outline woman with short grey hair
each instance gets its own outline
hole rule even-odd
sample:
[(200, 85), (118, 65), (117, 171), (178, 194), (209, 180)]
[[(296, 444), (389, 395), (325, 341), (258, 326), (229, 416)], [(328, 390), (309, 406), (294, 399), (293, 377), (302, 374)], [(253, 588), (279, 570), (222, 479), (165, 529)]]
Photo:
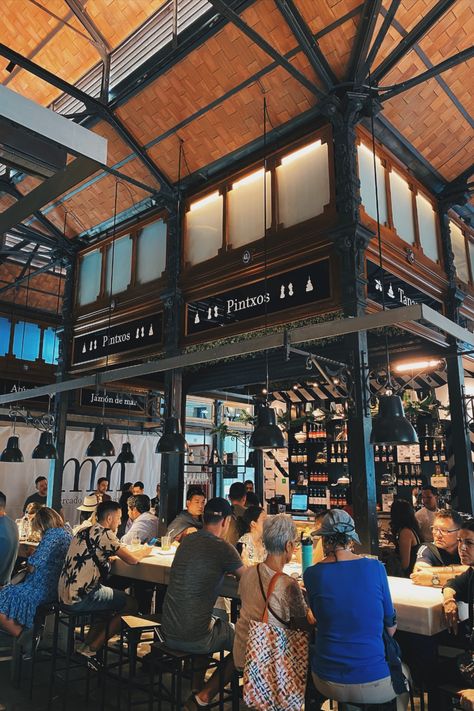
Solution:
[(239, 589), (241, 601), (240, 615), (236, 625), (233, 652), (235, 666), (239, 669), (243, 669), (250, 620), (260, 621), (264, 611), (268, 589), (274, 577), (274, 588), (269, 600), (268, 617), (269, 623), (280, 627), (307, 628), (308, 623), (306, 619), (307, 609), (298, 581), (283, 572), (283, 568), (292, 558), (295, 548), (297, 533), (296, 526), (288, 514), (279, 514), (274, 516), (268, 516), (264, 522), (263, 531), (263, 542), (268, 554), (264, 562), (246, 569), (241, 577)]

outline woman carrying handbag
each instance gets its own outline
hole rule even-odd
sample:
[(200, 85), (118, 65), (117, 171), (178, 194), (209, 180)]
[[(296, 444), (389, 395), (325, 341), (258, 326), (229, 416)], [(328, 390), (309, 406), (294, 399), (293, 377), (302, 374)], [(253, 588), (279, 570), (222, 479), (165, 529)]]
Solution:
[(284, 565), (290, 561), (294, 551), (297, 534), (296, 528), (290, 516), (280, 514), (265, 519), (263, 531), (263, 542), (268, 554), (265, 561), (244, 571), (240, 583), (241, 611), (236, 626), (233, 652), (236, 669), (244, 669), (244, 700), (247, 706), (264, 711), (298, 711), (303, 707), (308, 664), (308, 635), (307, 608), (298, 581), (282, 572)]

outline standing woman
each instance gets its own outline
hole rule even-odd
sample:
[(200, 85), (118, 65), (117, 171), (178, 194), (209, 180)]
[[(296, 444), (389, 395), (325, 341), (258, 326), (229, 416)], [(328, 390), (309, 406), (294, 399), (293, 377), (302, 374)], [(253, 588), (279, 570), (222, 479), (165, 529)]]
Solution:
[(19, 637), (22, 632), (33, 627), (36, 611), (39, 606), (56, 600), (59, 577), (72, 536), (65, 530), (63, 521), (57, 512), (47, 507), (42, 507), (36, 514), (31, 523), (32, 532), (39, 534), (40, 541), (35, 551), (28, 559), (28, 574), (23, 582), (16, 584), (9, 584), (0, 590), (0, 627), (15, 637)]
[(408, 693), (398, 696), (393, 687), (389, 668), (385, 656), (383, 631), (392, 637), (396, 630), (395, 615), (384, 567), (378, 560), (370, 559), (354, 554), (351, 549), (354, 542), (360, 544), (353, 520), (346, 511), (333, 510), (327, 513), (317, 534), (322, 536), (325, 557), (321, 562), (308, 568), (304, 574), (304, 582), (309, 598), (310, 606), (316, 621), (317, 631), (311, 657), (312, 676), (316, 688), (323, 697), (345, 703), (366, 704), (382, 704), (397, 698), (397, 709), (406, 709)]
[(390, 528), (395, 545), (397, 554), (400, 560), (403, 577), (409, 577), (413, 571), (413, 568), (416, 560), (418, 549), (421, 543), (421, 532), (415, 514), (413, 507), (409, 501), (400, 499), (393, 502), (391, 509)]

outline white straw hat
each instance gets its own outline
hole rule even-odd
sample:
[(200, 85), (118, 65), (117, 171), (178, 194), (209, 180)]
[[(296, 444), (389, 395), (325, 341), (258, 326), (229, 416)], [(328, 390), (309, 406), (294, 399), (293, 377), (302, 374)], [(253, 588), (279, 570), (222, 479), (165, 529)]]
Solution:
[(82, 504), (76, 508), (77, 510), (89, 512), (95, 511), (97, 507), (97, 499), (95, 495), (86, 495)]

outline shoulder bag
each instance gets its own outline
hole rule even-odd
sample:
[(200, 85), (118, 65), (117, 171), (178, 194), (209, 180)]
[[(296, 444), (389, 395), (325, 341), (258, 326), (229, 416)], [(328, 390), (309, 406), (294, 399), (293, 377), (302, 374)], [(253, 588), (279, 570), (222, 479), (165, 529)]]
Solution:
[(90, 538), (90, 526), (84, 530), (84, 539), (86, 543), (87, 548), (92, 559), (99, 571), (100, 577), (100, 583), (105, 584), (110, 574), (111, 569), (111, 565), (109, 561), (101, 562), (98, 558), (93, 545)]
[(17, 585), (25, 581), (28, 576), (30, 572), (29, 564), (24, 563), (11, 578), (10, 585)]
[[(289, 622), (283, 621), (270, 607), (269, 601), (279, 576), (283, 573), (277, 573), (272, 577), (266, 596), (262, 582), (258, 565), (257, 570), (262, 595), (265, 601), (265, 606), (261, 621), (250, 621), (246, 650), (243, 679), (244, 701), (247, 706), (263, 711), (300, 711), (304, 705), (308, 663), (308, 635), (305, 631), (289, 630)], [(268, 622), (268, 610), (284, 627), (279, 627)]]

